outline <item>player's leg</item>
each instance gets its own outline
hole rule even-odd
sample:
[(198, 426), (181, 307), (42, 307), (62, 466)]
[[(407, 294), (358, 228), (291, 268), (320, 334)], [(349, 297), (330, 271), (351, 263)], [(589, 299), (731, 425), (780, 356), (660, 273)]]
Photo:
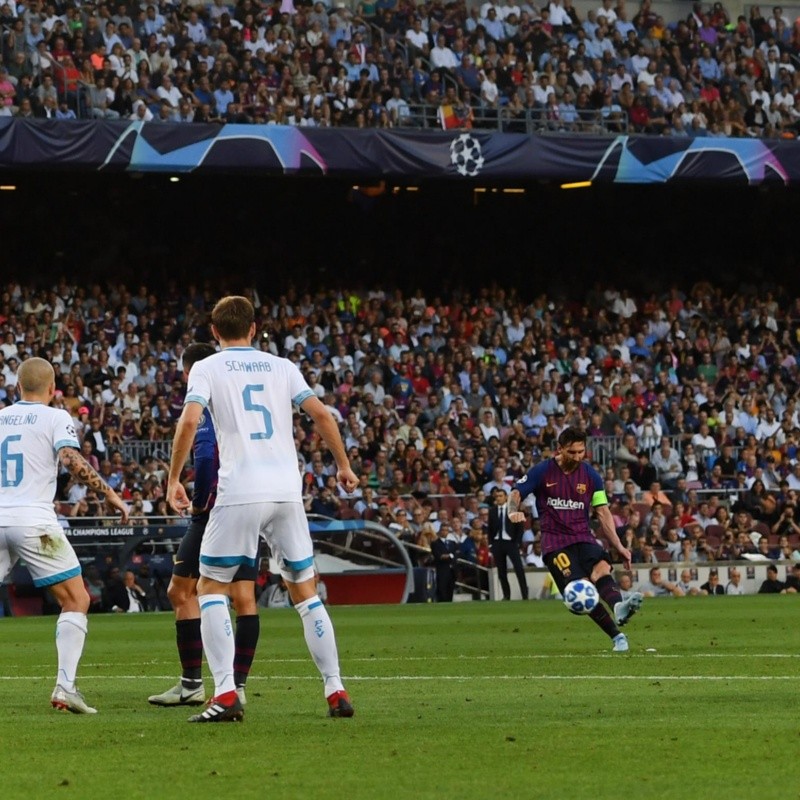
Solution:
[(56, 685), (51, 697), (51, 705), (60, 710), (68, 710), (74, 713), (96, 713), (96, 709), (89, 707), (75, 685), (77, 670), (82, 655), (88, 627), (87, 613), (91, 602), (82, 579), (80, 564), (60, 525), (33, 528), (7, 529), (12, 544), (11, 551), (13, 561), (18, 557), (24, 558), (33, 579), (34, 586), (49, 588), (62, 610), (56, 622), (56, 646), (58, 662)]
[(502, 541), (496, 541), (491, 544), (491, 549), (504, 600), (510, 600), (510, 587), (508, 579), (507, 562), (507, 553)]
[(58, 663), (56, 686), (51, 697), (51, 703), (55, 709), (70, 711), (74, 713), (96, 713), (96, 710), (87, 704), (75, 684), (78, 666), (82, 655), (88, 628), (87, 615), (90, 603), (90, 599), (82, 578), (79, 574), (57, 583), (46, 584), (61, 607), (61, 612), (56, 623), (56, 644)]
[[(589, 578), (595, 564), (586, 565), (580, 557), (579, 550), (580, 545), (575, 545), (555, 552), (548, 553), (544, 559), (553, 579), (562, 595), (568, 583), (581, 578)], [(602, 604), (598, 604), (588, 616), (612, 639), (620, 633), (608, 611)]]
[(266, 531), (268, 542), (277, 560), (294, 605), (302, 620), (307, 647), (322, 677), (330, 715), (336, 717), (351, 717), (354, 712), (350, 699), (342, 683), (334, 628), (326, 607), (318, 597), (314, 573), (313, 548), (302, 503), (276, 503), (276, 512), (272, 523)]
[(624, 602), (618, 586), (613, 577), (611, 559), (609, 553), (596, 545), (580, 545), (585, 571), (589, 572), (590, 578), (595, 585), (602, 599), (614, 612), (613, 618), (604, 605), (599, 605), (592, 613), (598, 623), (613, 640), (613, 652), (628, 652), (629, 648), (627, 637), (619, 629), (641, 605), (641, 595), (637, 592)]
[(235, 645), (228, 603), (231, 581), (242, 564), (257, 565), (258, 533), (265, 504), (247, 504), (240, 506), (216, 506), (212, 509), (207, 527), (202, 540), (200, 558), (200, 577), (197, 588), (201, 619), (201, 635), (206, 658), (215, 683), (214, 697), (204, 712), (189, 718), (190, 722), (240, 721), (243, 716), (243, 709), (235, 691), (234, 672)]
[(204, 712), (189, 718), (189, 722), (207, 722), (240, 721), (243, 716), (242, 706), (236, 694), (233, 676), (233, 664), (235, 653), (232, 625), (228, 605), (230, 585), (235, 568), (211, 567), (207, 570), (217, 577), (202, 575), (198, 583), (198, 596), (201, 618), (201, 637), (206, 657), (214, 682), (214, 695)]
[(77, 575), (62, 582), (48, 585), (50, 590), (61, 608), (56, 627), (56, 646), (58, 657), (57, 683), (68, 691), (74, 690), (78, 664), (81, 657), (87, 631), (87, 615), (90, 601), (81, 576)]
[(164, 693), (150, 696), (147, 700), (152, 704), (162, 706), (189, 705), (200, 705), (206, 700), (202, 679), (202, 659), (203, 651), (201, 635), (200, 613), (196, 590), (199, 576), (199, 554), (205, 523), (193, 520), (182, 539), (175, 557), (172, 576), (167, 592), (175, 614), (176, 643), (181, 666), (181, 677), (179, 682)]
[[(329, 715), (335, 717), (352, 717), (354, 713), (353, 706), (341, 680), (338, 652), (333, 625), (325, 606), (319, 598), (317, 593), (312, 564), (307, 569), (281, 569), (294, 606), (302, 619), (306, 643), (313, 660), (323, 678), (323, 686), (329, 709)], [(291, 574), (294, 580), (288, 579), (287, 574)]]
[(8, 537), (13, 533), (13, 529), (2, 525), (0, 528), (0, 581), (10, 574), (11, 569), (15, 566), (18, 559), (16, 552), (12, 552), (13, 543)]
[(255, 596), (255, 577), (258, 569), (247, 566), (239, 569), (230, 587), (231, 599), (236, 613), (234, 671), (234, 680), (240, 701), (245, 704), (245, 687), (254, 657), (260, 633), (260, 625)]
[(562, 596), (566, 586), (572, 578), (571, 573), (571, 560), (563, 550), (558, 552), (545, 554), (543, 559), (547, 567), (552, 579)]
[[(611, 638), (614, 645), (613, 649), (617, 652), (626, 652), (628, 648), (627, 638), (620, 631), (615, 621), (604, 604), (598, 604), (589, 615), (598, 626)], [(609, 562), (602, 559), (590, 566), (590, 578), (595, 585), (602, 599), (607, 602), (614, 600), (614, 582), (610, 574), (611, 566)]]
[(205, 692), (202, 679), (202, 660), (203, 652), (199, 606), (196, 593), (197, 577), (182, 577), (173, 573), (167, 592), (175, 614), (176, 645), (181, 666), (181, 677), (177, 684), (161, 694), (149, 696), (147, 701), (158, 706), (201, 705), (205, 700)]
[(618, 585), (613, 577), (610, 563), (605, 560), (599, 560), (592, 568), (590, 578), (595, 585), (601, 598), (610, 609), (614, 609), (615, 605), (622, 601), (622, 596)]
[(613, 610), (617, 625), (624, 626), (642, 605), (643, 595), (638, 592), (633, 592), (624, 601), (618, 585), (614, 579), (610, 562), (604, 559), (596, 563), (592, 570), (591, 578), (604, 602)]

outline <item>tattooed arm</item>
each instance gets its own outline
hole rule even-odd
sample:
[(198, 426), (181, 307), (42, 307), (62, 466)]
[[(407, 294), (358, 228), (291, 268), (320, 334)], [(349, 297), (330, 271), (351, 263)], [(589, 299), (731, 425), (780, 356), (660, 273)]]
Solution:
[(122, 523), (127, 522), (129, 513), (127, 506), (116, 493), (101, 477), (84, 458), (79, 451), (71, 447), (62, 447), (59, 451), (59, 459), (61, 463), (74, 479), (101, 494), (105, 495), (105, 502), (110, 506), (117, 509), (120, 513)]

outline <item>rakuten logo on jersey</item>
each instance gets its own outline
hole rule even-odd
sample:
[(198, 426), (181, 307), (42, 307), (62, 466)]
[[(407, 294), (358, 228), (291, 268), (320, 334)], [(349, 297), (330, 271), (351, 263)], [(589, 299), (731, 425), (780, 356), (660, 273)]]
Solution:
[(562, 498), (557, 498), (549, 497), (547, 500), (547, 505), (557, 510), (584, 510), (585, 506), (584, 502), (570, 499), (566, 500)]

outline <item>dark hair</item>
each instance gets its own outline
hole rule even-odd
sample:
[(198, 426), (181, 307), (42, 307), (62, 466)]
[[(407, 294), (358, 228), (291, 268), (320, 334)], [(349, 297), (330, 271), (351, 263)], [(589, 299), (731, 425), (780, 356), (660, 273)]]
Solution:
[(585, 431), (572, 427), (567, 427), (559, 434), (558, 441), (558, 445), (563, 448), (575, 443), (586, 443), (587, 435)]
[(183, 363), (184, 369), (188, 372), (194, 364), (214, 354), (216, 350), (211, 344), (200, 342), (194, 342), (187, 346), (183, 354)]

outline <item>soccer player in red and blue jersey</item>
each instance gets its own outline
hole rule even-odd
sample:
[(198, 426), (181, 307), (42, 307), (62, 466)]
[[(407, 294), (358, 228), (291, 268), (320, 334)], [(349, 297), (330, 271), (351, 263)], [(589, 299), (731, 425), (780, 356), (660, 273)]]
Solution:
[(627, 637), (619, 630), (642, 605), (643, 595), (635, 591), (624, 601), (612, 574), (611, 557), (594, 534), (589, 524), (591, 509), (595, 510), (605, 537), (622, 558), (625, 569), (630, 569), (631, 553), (620, 541), (614, 526), (602, 477), (585, 459), (586, 449), (586, 432), (574, 428), (566, 428), (559, 434), (557, 455), (532, 467), (525, 476), (517, 481), (509, 499), (509, 519), (516, 522), (524, 520), (524, 514), (518, 510), (520, 501), (531, 494), (535, 495), (541, 530), (543, 559), (561, 593), (570, 581), (587, 578), (595, 585), (601, 598), (614, 613), (613, 617), (604, 605), (599, 604), (589, 615), (613, 641), (615, 653), (629, 651)]

